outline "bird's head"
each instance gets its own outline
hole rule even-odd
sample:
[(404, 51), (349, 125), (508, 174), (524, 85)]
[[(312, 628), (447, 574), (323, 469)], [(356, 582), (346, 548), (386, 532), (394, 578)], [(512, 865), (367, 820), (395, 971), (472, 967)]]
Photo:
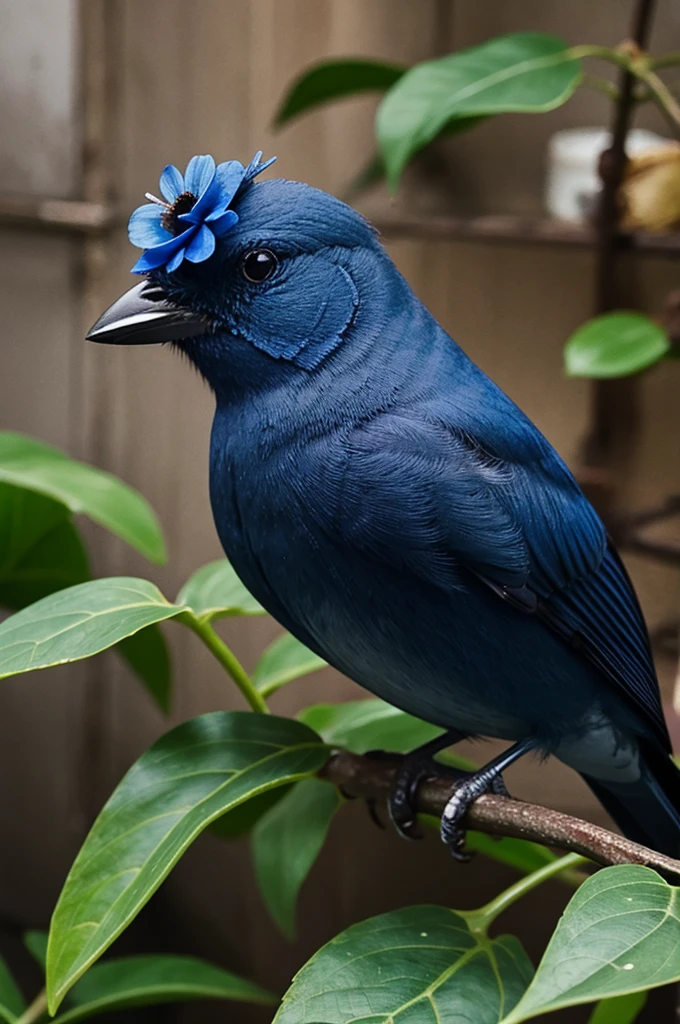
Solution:
[(225, 374), (266, 373), (276, 364), (310, 372), (343, 342), (375, 285), (376, 267), (387, 260), (372, 228), (361, 215), (329, 194), (299, 182), (277, 179), (255, 182), (255, 176), (269, 164), (259, 164), (259, 154), (247, 169), (234, 160), (216, 167), (211, 157), (193, 157), (184, 176), (174, 167), (165, 168), (160, 182), (163, 201), (147, 194), (150, 202), (136, 210), (130, 221), (130, 239), (145, 250), (132, 270), (145, 278), (106, 311), (87, 335), (90, 340), (122, 344), (174, 342), (184, 349), (217, 391)]

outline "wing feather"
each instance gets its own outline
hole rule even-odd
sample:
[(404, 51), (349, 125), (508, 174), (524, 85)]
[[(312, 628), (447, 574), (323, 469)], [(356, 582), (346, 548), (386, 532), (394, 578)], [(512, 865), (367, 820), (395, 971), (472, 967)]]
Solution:
[(444, 588), (465, 586), (465, 571), (471, 571), (497, 589), (521, 589), (535, 594), (546, 625), (580, 646), (585, 656), (636, 705), (666, 745), (667, 735), (645, 624), (625, 569), (608, 542), (604, 526), (563, 462), (537, 429), (499, 392), (508, 405), (512, 429), (490, 438), (477, 417), (450, 416), (457, 426), (427, 416), (422, 407), (412, 412), (385, 412), (353, 429), (348, 437), (342, 500), (358, 514), (342, 517), (347, 540)]

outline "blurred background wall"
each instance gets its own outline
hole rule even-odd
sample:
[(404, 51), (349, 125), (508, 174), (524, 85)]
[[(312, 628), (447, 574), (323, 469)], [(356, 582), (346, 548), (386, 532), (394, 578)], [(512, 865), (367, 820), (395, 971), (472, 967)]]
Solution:
[[(114, 472), (143, 491), (161, 515), (170, 551), (169, 566), (157, 570), (94, 527), (88, 535), (97, 573), (150, 575), (171, 598), (191, 570), (221, 554), (207, 502), (207, 463), (212, 397), (198, 378), (168, 352), (153, 348), (110, 350), (83, 343), (84, 330), (129, 283), (135, 255), (126, 238), (125, 221), (168, 161), (182, 167), (195, 152), (247, 162), (257, 149), (278, 154), (277, 172), (340, 194), (373, 151), (373, 97), (351, 101), (302, 119), (277, 135), (270, 122), (286, 84), (306, 65), (327, 56), (363, 54), (408, 63), (520, 29), (551, 31), (571, 41), (614, 45), (626, 35), (630, 4), (621, 0), (516, 0), (481, 4), (474, 0), (194, 0), (0, 0), (0, 200), (17, 201), (25, 214), (0, 221), (1, 307), (0, 427), (26, 431)], [(480, 859), (468, 867), (451, 864), (435, 839), (410, 846), (371, 827), (361, 806), (346, 807), (302, 896), (299, 942), (289, 946), (274, 931), (256, 895), (246, 845), (203, 836), (178, 867), (126, 940), (129, 946), (194, 952), (281, 989), (316, 946), (352, 921), (400, 904), (429, 901), (471, 907), (496, 891), (511, 874)], [(115, 660), (104, 655), (84, 665), (8, 680), (0, 690), (0, 773), (1, 777), (0, 910), (8, 945), (17, 926), (45, 926), (61, 882), (92, 818), (131, 761), (169, 725)], [(593, 256), (590, 250), (474, 241), (389, 240), (386, 246), (421, 298), (477, 362), (524, 408), (568, 460), (575, 463), (588, 416), (588, 384), (563, 379), (562, 342), (591, 313)], [(438, 148), (409, 178), (398, 203), (402, 209), (540, 213), (544, 149), (557, 127), (608, 123), (607, 100), (582, 90), (564, 109), (539, 117), (504, 116)], [(643, 435), (627, 466), (626, 491), (631, 505), (649, 505), (680, 486), (676, 400), (680, 363), (650, 374), (643, 382)], [(177, 682), (172, 723), (215, 708), (240, 706), (236, 695), (194, 636), (169, 626)], [(508, 777), (514, 793), (598, 819), (603, 813), (566, 768), (526, 763)], [(677, 279), (677, 266), (658, 258), (626, 256), (622, 272), (629, 304), (656, 313)], [(628, 561), (653, 627), (678, 608), (678, 573), (638, 559)], [(565, 898), (557, 887), (527, 901), (503, 923), (520, 931), (533, 955), (539, 951)], [(359, 689), (330, 670), (279, 693), (274, 708), (289, 714), (305, 703), (359, 697)], [(224, 635), (248, 666), (277, 630), (275, 623), (249, 620), (224, 624)], [(41, 223), (41, 201), (85, 200), (95, 205), (90, 231), (53, 223), (70, 209), (52, 205), (51, 226)], [(661, 0), (653, 44), (680, 48), (680, 5)], [(266, 1021), (270, 1014), (222, 1007), (200, 1009), (200, 1020)], [(163, 1010), (159, 1020), (195, 1021), (195, 1009)], [(95, 230), (97, 203), (115, 212), (106, 230)], [(387, 198), (378, 190), (362, 201), (370, 211), (385, 209)], [(659, 662), (668, 695), (671, 665)], [(643, 124), (665, 132), (651, 114)]]

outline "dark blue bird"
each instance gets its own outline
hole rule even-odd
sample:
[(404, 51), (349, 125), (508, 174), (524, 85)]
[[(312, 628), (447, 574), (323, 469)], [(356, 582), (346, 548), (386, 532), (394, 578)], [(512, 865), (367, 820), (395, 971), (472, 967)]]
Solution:
[[(285, 179), (254, 183), (258, 160), (247, 169), (202, 164), (200, 181), (177, 180), (167, 168), (161, 183), (166, 201), (140, 216), (153, 226), (141, 268), (151, 275), (108, 310), (89, 335), (94, 340), (130, 343), (173, 340), (207, 379), (217, 399), (210, 454), (210, 493), (216, 526), (226, 554), (247, 587), (281, 624), (335, 667), (383, 699), (448, 731), (425, 754), (467, 735), (490, 736), (513, 742), (508, 752), (458, 787), (443, 821), (443, 835), (456, 853), (462, 848), (457, 822), (471, 798), (498, 783), (500, 770), (527, 750), (554, 755), (581, 774), (627, 836), (673, 856), (680, 855), (680, 776), (670, 758), (670, 746), (644, 622), (633, 589), (601, 522), (552, 446), (518, 408), (462, 351), (417, 299), (381, 246), (372, 227), (355, 211), (324, 192)], [(409, 786), (427, 770), (423, 758), (414, 760), (394, 795), (394, 815), (403, 825), (409, 817)]]

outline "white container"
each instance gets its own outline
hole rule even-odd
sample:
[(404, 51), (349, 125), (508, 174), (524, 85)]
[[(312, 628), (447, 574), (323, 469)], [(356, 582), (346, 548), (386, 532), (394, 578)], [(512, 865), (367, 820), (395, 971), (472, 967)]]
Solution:
[[(610, 145), (611, 133), (605, 128), (581, 128), (557, 131), (549, 141), (547, 151), (547, 170), (545, 188), (545, 206), (548, 216), (565, 221), (582, 222), (592, 214), (601, 183), (598, 172), (599, 157)], [(669, 145), (671, 141), (647, 130), (635, 129), (628, 134), (626, 149), (629, 156), (635, 156)]]

